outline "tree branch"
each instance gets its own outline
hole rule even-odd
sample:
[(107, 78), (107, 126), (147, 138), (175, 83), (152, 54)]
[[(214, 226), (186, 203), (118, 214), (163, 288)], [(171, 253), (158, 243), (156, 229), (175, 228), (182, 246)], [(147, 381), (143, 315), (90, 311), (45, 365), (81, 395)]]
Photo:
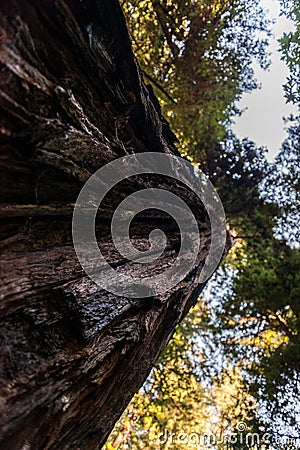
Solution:
[(147, 78), (152, 84), (153, 82), (154, 86), (158, 88), (173, 104), (177, 104), (177, 103), (159, 83), (151, 76), (143, 70), (143, 73), (146, 79)]

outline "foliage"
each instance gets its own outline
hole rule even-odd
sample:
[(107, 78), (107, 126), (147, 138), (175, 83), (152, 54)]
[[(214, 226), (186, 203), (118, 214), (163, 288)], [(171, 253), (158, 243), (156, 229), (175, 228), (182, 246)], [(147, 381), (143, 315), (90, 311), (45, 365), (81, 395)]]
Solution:
[(295, 30), (288, 33), (284, 33), (280, 41), (281, 50), (282, 54), (282, 58), (286, 63), (290, 71), (286, 84), (284, 86), (285, 94), (287, 102), (293, 103), (299, 105), (300, 103), (300, 4), (298, 0), (281, 0), (282, 12), (284, 14), (294, 22)]
[[(272, 424), (279, 421), (280, 426), (273, 430), (273, 437), (278, 436), (278, 428), (285, 426), (297, 435), (300, 430), (296, 428), (297, 409), (300, 405), (299, 390), (300, 356), (300, 275), (299, 228), (299, 118), (294, 118), (293, 126), (289, 128), (289, 135), (274, 163), (266, 163), (261, 149), (256, 149), (254, 144), (247, 141), (239, 143), (234, 138), (224, 155), (225, 167), (220, 173), (221, 177), (218, 182), (221, 194), (225, 193), (225, 203), (230, 214), (230, 223), (235, 226), (232, 231), (236, 236), (236, 245), (218, 274), (211, 297), (211, 313), (209, 326), (213, 334), (212, 340), (221, 347), (221, 352), (237, 365), (243, 367), (243, 374), (251, 388), (251, 392), (264, 412), (260, 414), (261, 419)], [(230, 204), (235, 206), (230, 210)]]
[[(228, 432), (234, 432), (234, 425), (241, 422), (247, 424), (247, 431), (262, 434), (267, 429), (274, 439), (278, 439), (278, 429), (285, 433), (296, 432), (298, 386), (300, 367), (299, 339), (300, 319), (300, 254), (298, 249), (289, 247), (285, 240), (276, 238), (273, 231), (279, 218), (286, 224), (291, 210), (281, 208), (285, 189), (299, 189), (295, 151), (297, 146), (291, 144), (287, 152), (287, 141), (274, 164), (267, 164), (263, 149), (258, 149), (252, 142), (245, 140), (241, 142), (228, 132), (227, 141), (221, 144), (222, 154), (217, 163), (216, 183), (228, 211), (237, 243), (211, 285), (209, 294), (205, 295), (177, 331), (145, 386), (130, 405), (132, 424), (131, 430), (122, 441), (123, 448), (160, 448), (156, 438), (165, 430), (177, 436), (182, 432), (189, 434), (224, 436)], [(124, 434), (124, 417), (115, 429), (116, 439)], [(280, 166), (286, 164), (294, 168), (281, 177)], [(235, 448), (223, 443), (218, 448)], [(277, 202), (276, 188), (282, 193)], [(187, 448), (177, 443), (176, 448)]]
[(285, 240), (292, 246), (299, 247), (300, 239), (300, 232), (299, 228), (300, 216), (300, 146), (300, 116), (290, 118), (287, 139), (283, 142), (281, 150), (276, 158), (269, 176), (267, 176), (264, 182), (265, 199), (269, 202), (276, 203), (280, 209), (277, 219), (276, 235), (283, 240)]
[[(293, 425), (295, 416), (289, 408), (289, 397), (285, 394), (288, 385), (294, 399), (299, 395), (297, 377), (300, 371), (300, 340), (299, 336), (300, 324), (299, 296), (300, 292), (300, 252), (275, 239), (273, 244), (269, 243), (265, 248), (261, 247), (260, 252), (252, 251), (250, 247), (244, 250), (245, 259), (238, 259), (237, 268), (233, 274), (230, 267), (224, 267), (214, 287), (213, 300), (216, 306), (212, 315), (210, 324), (214, 334), (213, 340), (222, 347), (222, 351), (235, 364), (241, 365), (252, 392), (258, 403), (264, 403), (265, 412), (264, 419), (281, 416), (281, 425)], [(224, 280), (229, 280), (231, 274), (232, 284), (224, 293)]]
[[(224, 370), (209, 383), (205, 383), (199, 374), (198, 367), (203, 357), (203, 351), (199, 351), (199, 340), (203, 322), (201, 318), (204, 310), (198, 304), (187, 319), (178, 328), (174, 336), (142, 390), (137, 394), (116, 426), (105, 449), (110, 450), (117, 448), (142, 449), (174, 448), (183, 450), (203, 441), (206, 435), (213, 442), (222, 438), (225, 434), (235, 433), (235, 425), (243, 422), (250, 424), (253, 419), (255, 405), (255, 401), (248, 391), (239, 369), (230, 367)], [(229, 448), (226, 443), (218, 448)], [(187, 437), (181, 439), (183, 433)]]
[(133, 0), (122, 3), (126, 15), (135, 53), (146, 77), (152, 84), (161, 102), (163, 110), (178, 138), (180, 151), (200, 164), (205, 162), (212, 148), (226, 135), (225, 127), (232, 115), (238, 111), (235, 104), (242, 92), (249, 91), (256, 87), (251, 62), (256, 57), (263, 68), (267, 66), (265, 49), (267, 36), (268, 24), (257, 1), (253, 0), (197, 0), (193, 1), (155, 0), (147, 1)]

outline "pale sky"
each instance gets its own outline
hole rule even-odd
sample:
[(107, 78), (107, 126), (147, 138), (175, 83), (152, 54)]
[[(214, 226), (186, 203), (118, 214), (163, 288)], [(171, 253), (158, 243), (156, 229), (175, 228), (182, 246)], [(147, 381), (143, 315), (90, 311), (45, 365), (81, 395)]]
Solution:
[(269, 52), (272, 52), (271, 59), (272, 63), (268, 71), (261, 70), (256, 62), (253, 66), (257, 80), (262, 85), (261, 89), (254, 91), (249, 94), (244, 94), (241, 100), (238, 104), (239, 108), (243, 110), (247, 108), (243, 113), (241, 117), (236, 117), (232, 129), (239, 138), (247, 137), (254, 141), (258, 146), (265, 146), (269, 149), (268, 156), (271, 161), (278, 152), (281, 145), (286, 136), (285, 127), (282, 117), (286, 117), (292, 113), (296, 114), (297, 110), (291, 104), (286, 106), (282, 87), (288, 74), (288, 70), (284, 62), (280, 60), (279, 46), (277, 40), (285, 32), (291, 31), (294, 28), (292, 22), (283, 17), (279, 17), (279, 5), (278, 0), (261, 0), (261, 3), (264, 8), (269, 10), (269, 17), (277, 19), (273, 29), (274, 35), (270, 42)]

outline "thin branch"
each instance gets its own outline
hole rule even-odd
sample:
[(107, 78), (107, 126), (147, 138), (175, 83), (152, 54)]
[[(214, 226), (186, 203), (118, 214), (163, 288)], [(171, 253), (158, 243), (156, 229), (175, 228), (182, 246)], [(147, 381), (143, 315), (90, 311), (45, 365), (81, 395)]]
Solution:
[(148, 74), (143, 70), (143, 73), (145, 77), (146, 78), (152, 83), (174, 104), (178, 103), (168, 94), (168, 93), (153, 77)]
[(162, 29), (167, 41), (169, 47), (174, 57), (177, 58), (179, 54), (179, 50), (176, 44), (172, 41), (172, 37), (168, 29), (166, 22), (164, 21), (164, 17), (162, 17), (162, 13), (164, 16), (164, 12), (161, 8), (161, 6), (158, 0), (152, 0), (151, 2), (156, 15), (159, 23)]

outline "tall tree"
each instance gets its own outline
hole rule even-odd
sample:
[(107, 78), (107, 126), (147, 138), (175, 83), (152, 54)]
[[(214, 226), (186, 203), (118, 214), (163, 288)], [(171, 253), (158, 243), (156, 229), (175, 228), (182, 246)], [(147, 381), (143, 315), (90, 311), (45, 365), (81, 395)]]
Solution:
[(216, 145), (226, 134), (225, 127), (233, 113), (238, 112), (235, 103), (240, 97), (242, 92), (249, 91), (256, 87), (251, 62), (256, 58), (263, 68), (267, 66), (266, 47), (268, 32), (268, 23), (261, 8), (256, 0), (237, 0), (228, 2), (227, 0), (202, 0), (177, 2), (172, 0), (154, 1), (144, 1), (130, 0), (122, 3), (126, 15), (135, 52), (147, 79), (151, 83), (162, 102), (163, 110), (180, 140), (179, 147), (183, 155), (187, 155), (202, 166), (210, 157), (213, 161), (213, 154)]
[[(122, 273), (129, 273), (134, 267), (113, 248), (108, 222), (120, 200), (136, 190), (152, 187), (170, 189), (194, 209), (203, 243), (196, 262), (184, 281), (164, 296), (136, 299), (113, 295), (94, 284), (80, 267), (72, 244), (71, 227), (74, 202), (85, 181), (100, 167), (121, 156), (148, 151), (178, 155), (174, 142), (175, 137), (162, 117), (157, 100), (145, 85), (133, 55), (122, 11), (117, 0), (58, 1), (54, 2), (13, 0), (1, 2), (1, 145), (1, 345), (1, 447), (8, 449), (96, 449), (101, 447), (120, 414), (147, 376), (176, 326), (194, 303), (203, 286), (199, 284), (199, 274), (209, 247), (210, 225), (202, 203), (187, 189), (163, 177), (129, 179), (118, 185), (100, 208), (96, 224), (97, 241), (108, 261)], [(171, 219), (159, 213), (155, 216), (150, 212), (132, 224), (131, 237), (135, 245), (146, 245), (150, 231), (162, 226), (169, 237), (169, 243), (156, 271), (173, 263), (179, 244), (178, 231)], [(140, 276), (151, 276), (153, 268), (144, 266)]]

